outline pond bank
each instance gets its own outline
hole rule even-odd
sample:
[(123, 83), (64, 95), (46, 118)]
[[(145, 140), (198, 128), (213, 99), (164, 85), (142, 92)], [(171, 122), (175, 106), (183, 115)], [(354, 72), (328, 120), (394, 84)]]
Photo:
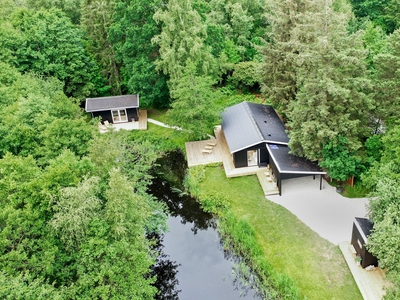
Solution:
[(159, 175), (153, 180), (153, 184), (149, 187), (149, 192), (167, 205), (171, 215), (167, 221), (170, 231), (158, 238), (157, 250), (160, 254), (153, 272), (158, 278), (155, 285), (159, 289), (160, 293), (156, 299), (214, 299), (218, 300), (251, 299), (262, 299), (253, 287), (255, 281), (251, 277), (242, 276), (242, 270), (246, 270), (240, 260), (225, 249), (216, 227), (216, 220), (212, 214), (203, 211), (199, 203), (193, 198), (187, 195), (179, 194), (177, 189), (170, 186), (169, 182), (162, 179), (165, 168), (171, 170), (177, 169), (175, 173), (166, 175), (171, 181), (179, 182), (184, 176), (181, 167), (186, 165), (180, 163), (180, 154), (172, 153), (165, 159), (172, 158), (168, 161), (162, 160), (158, 169)]
[[(298, 218), (281, 206), (266, 199), (255, 175), (251, 176), (227, 179), (220, 166), (190, 167), (190, 173), (195, 175), (196, 179), (190, 181), (199, 183), (194, 189), (200, 198), (205, 194), (223, 195), (229, 205), (234, 225), (243, 222), (254, 232), (254, 240), (260, 251), (249, 251), (249, 259), (256, 261), (261, 257), (267, 261), (276, 273), (278, 278), (282, 279), (283, 287), (290, 282), (294, 285), (294, 289), (300, 292), (300, 300), (304, 297), (311, 299), (363, 299), (341, 254), (339, 248), (319, 236), (303, 223)], [(237, 245), (246, 247), (248, 234), (242, 234), (243, 239), (238, 241)], [(201, 169), (205, 169), (202, 176)]]

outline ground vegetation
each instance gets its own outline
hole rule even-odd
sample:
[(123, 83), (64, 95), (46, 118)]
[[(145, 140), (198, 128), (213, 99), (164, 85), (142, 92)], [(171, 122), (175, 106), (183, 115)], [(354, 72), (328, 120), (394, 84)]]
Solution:
[[(244, 100), (274, 105), (286, 123), (293, 153), (318, 161), (331, 177), (340, 181), (354, 174), (357, 186), (352, 192), (371, 190), (370, 216), (377, 227), (371, 238), (371, 249), (391, 271), (395, 281), (399, 274), (389, 257), (398, 257), (398, 249), (389, 242), (398, 242), (398, 197), (396, 189), (400, 173), (398, 147), (400, 37), (398, 0), (302, 1), (252, 0), (142, 1), (39, 0), (0, 0), (0, 166), (2, 246), (0, 282), (10, 282), (14, 287), (2, 289), (2, 297), (18, 298), (25, 294), (32, 298), (86, 297), (92, 288), (100, 299), (124, 294), (115, 287), (129, 287), (124, 276), (146, 286), (139, 298), (151, 298), (155, 292), (151, 285), (153, 279), (145, 275), (153, 257), (144, 233), (159, 229), (163, 216), (158, 208), (145, 192), (149, 179), (147, 173), (156, 157), (178, 145), (183, 149), (184, 141), (201, 138), (212, 133), (224, 108)], [(175, 131), (150, 124), (148, 133), (98, 135), (95, 121), (90, 121), (80, 108), (85, 97), (139, 93), (142, 106), (166, 123), (184, 129)], [(116, 191), (142, 208), (140, 216), (118, 210), (118, 206), (128, 208), (130, 203), (121, 203), (113, 196)], [(135, 266), (125, 253), (138, 253), (141, 266)], [(112, 260), (111, 252), (127, 259), (107, 268)], [(66, 219), (77, 216), (76, 228), (69, 228)], [(77, 202), (66, 200), (87, 192), (94, 197), (75, 197)], [(129, 245), (132, 238), (127, 231), (136, 232), (139, 238)], [(92, 257), (95, 244), (102, 250)], [(396, 297), (399, 291), (393, 290), (387, 297)], [(256, 235), (265, 229), (254, 226)], [(79, 213), (74, 212), (79, 205), (85, 208)], [(104, 271), (99, 276), (93, 266)], [(103, 142), (111, 146), (104, 152)], [(168, 109), (161, 113), (152, 108)], [(135, 191), (132, 196), (124, 186)], [(314, 283), (321, 279), (309, 278)], [(288, 275), (296, 277), (294, 270)]]

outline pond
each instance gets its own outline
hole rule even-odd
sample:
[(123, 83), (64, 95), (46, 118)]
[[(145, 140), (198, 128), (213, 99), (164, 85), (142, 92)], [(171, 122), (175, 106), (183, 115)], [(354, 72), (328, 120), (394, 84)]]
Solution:
[[(223, 244), (216, 228), (216, 220), (212, 215), (204, 212), (196, 200), (187, 195), (182, 195), (165, 180), (161, 176), (157, 176), (148, 191), (167, 205), (170, 211), (170, 216), (168, 220), (169, 231), (158, 239), (157, 249), (161, 253), (154, 268), (158, 278), (156, 285), (161, 292), (157, 299), (205, 299), (209, 300), (216, 299), (220, 300), (227, 299), (231, 300), (238, 299), (261, 299), (250, 283), (242, 277), (240, 259), (234, 256), (223, 248)], [(175, 171), (176, 178), (183, 180), (182, 160), (186, 166), (183, 156), (176, 153), (172, 153), (164, 159), (170, 159), (169, 163), (164, 161), (161, 165)]]

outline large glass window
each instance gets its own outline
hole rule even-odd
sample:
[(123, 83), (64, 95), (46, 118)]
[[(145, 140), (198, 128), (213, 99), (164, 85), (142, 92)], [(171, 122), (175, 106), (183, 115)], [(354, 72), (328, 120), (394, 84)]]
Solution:
[(127, 120), (127, 114), (125, 109), (121, 110), (113, 110), (112, 112), (113, 122), (115, 123), (122, 122), (126, 122)]
[(256, 150), (249, 150), (248, 152), (247, 150), (248, 166), (254, 166), (258, 165), (258, 151)]

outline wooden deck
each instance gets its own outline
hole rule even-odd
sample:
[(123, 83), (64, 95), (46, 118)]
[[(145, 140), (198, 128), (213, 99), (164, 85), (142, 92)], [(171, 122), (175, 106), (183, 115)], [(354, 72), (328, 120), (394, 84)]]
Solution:
[(147, 130), (147, 110), (139, 110), (139, 121), (135, 122), (115, 123), (117, 124), (102, 125), (100, 122), (99, 127), (100, 133), (104, 133), (108, 131), (111, 127), (113, 130), (118, 131), (122, 129), (125, 130)]
[[(198, 165), (201, 165), (213, 163), (222, 163), (223, 159), (222, 158), (222, 153), (221, 146), (218, 140), (212, 139), (200, 141), (193, 142), (189, 142), (185, 143), (188, 165), (190, 167)], [(202, 152), (209, 149), (206, 149), (208, 143), (215, 143), (215, 141), (218, 143), (207, 152)]]
[(138, 124), (139, 122), (139, 128), (137, 129), (142, 130), (147, 130), (147, 110), (139, 110), (139, 119)]
[[(276, 184), (268, 179), (266, 172), (268, 171), (266, 167), (261, 167), (256, 166), (239, 168), (235, 168), (233, 163), (232, 156), (230, 152), (224, 135), (220, 125), (214, 129), (215, 137), (208, 140), (193, 142), (187, 142), (185, 145), (188, 163), (188, 167), (213, 163), (223, 163), (224, 168), (227, 178), (251, 175), (257, 174), (265, 195), (274, 195), (279, 194)], [(216, 145), (212, 147), (211, 151), (208, 151), (209, 147), (209, 144), (214, 144), (216, 141)]]
[(384, 287), (390, 284), (385, 279), (385, 274), (383, 270), (378, 267), (373, 271), (368, 271), (359, 266), (356, 265), (355, 258), (356, 256), (355, 251), (350, 242), (345, 242), (338, 244), (341, 250), (351, 272), (358, 287), (364, 299), (365, 300), (378, 300), (382, 299), (385, 294)]

